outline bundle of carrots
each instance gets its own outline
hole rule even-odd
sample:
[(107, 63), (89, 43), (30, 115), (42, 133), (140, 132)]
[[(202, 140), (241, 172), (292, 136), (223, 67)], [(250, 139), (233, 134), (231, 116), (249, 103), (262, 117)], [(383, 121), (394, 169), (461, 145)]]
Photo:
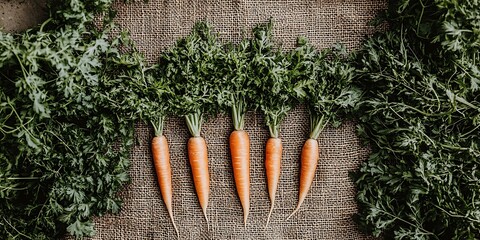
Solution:
[(298, 205), (289, 218), (299, 210), (308, 193), (314, 178), (319, 158), (319, 148), (317, 140), (323, 129), (329, 124), (339, 126), (342, 118), (356, 105), (360, 95), (359, 91), (351, 86), (354, 70), (349, 64), (345, 48), (340, 46), (319, 52), (314, 49), (305, 38), (299, 38), (297, 49), (286, 54), (274, 46), (272, 30), (274, 24), (270, 23), (258, 25), (253, 31), (253, 39), (244, 39), (238, 44), (220, 44), (208, 23), (200, 22), (195, 25), (191, 34), (177, 41), (175, 45), (161, 56), (159, 66), (154, 66), (156, 74), (150, 75), (145, 80), (145, 102), (140, 112), (148, 112), (143, 118), (152, 123), (155, 133), (152, 143), (153, 160), (162, 196), (175, 229), (178, 233), (173, 217), (172, 206), (172, 176), (167, 141), (163, 134), (163, 122), (167, 114), (174, 114), (185, 117), (186, 123), (191, 136), (188, 142), (188, 155), (192, 171), (193, 180), (200, 205), (208, 226), (207, 210), (210, 186), (206, 140), (200, 134), (204, 116), (214, 116), (219, 109), (231, 113), (234, 131), (230, 135), (230, 150), (235, 183), (240, 202), (243, 209), (243, 220), (246, 227), (250, 206), (250, 142), (248, 134), (245, 130), (245, 113), (250, 109), (259, 109), (265, 116), (270, 135), (265, 147), (265, 167), (267, 179), (267, 186), (271, 206), (266, 222), (267, 227), (274, 209), (276, 192), (280, 181), (282, 150), (283, 146), (280, 137), (280, 127), (284, 118), (295, 105), (302, 102), (309, 108), (311, 132), (302, 149)]

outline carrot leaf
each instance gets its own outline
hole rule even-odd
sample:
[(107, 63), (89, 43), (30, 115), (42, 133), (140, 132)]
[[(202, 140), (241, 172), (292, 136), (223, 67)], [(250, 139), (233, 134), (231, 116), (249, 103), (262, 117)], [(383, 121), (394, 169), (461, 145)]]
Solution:
[(343, 45), (335, 45), (333, 48), (324, 50), (315, 54), (303, 39), (302, 45), (296, 51), (300, 53), (307, 50), (305, 57), (297, 59), (308, 60), (304, 63), (299, 65), (304, 71), (294, 77), (298, 79), (297, 84), (298, 88), (303, 90), (296, 91), (298, 96), (306, 105), (309, 111), (310, 117), (310, 138), (318, 138), (322, 130), (330, 123), (336, 128), (341, 124), (343, 119), (350, 116), (360, 99), (361, 95), (361, 91), (353, 85), (355, 70), (351, 62), (351, 58)]
[(180, 116), (185, 116), (190, 132), (195, 136), (200, 134), (200, 130), (204, 115), (214, 115), (219, 109), (217, 98), (217, 93), (220, 82), (218, 75), (218, 67), (222, 49), (210, 25), (204, 22), (197, 22), (189, 35), (178, 40), (174, 46), (166, 52), (161, 55), (159, 74), (171, 83), (172, 94), (169, 102), (173, 112)]
[(389, 2), (389, 7), (384, 16), (390, 30), (376, 34), (364, 42), (356, 58), (357, 76), (356, 81), (364, 92), (357, 114), (359, 122), (358, 131), (361, 138), (370, 146), (371, 154), (354, 175), (359, 206), (357, 221), (366, 232), (388, 239), (480, 239), (480, 170), (479, 112), (480, 100), (479, 90), (480, 68), (479, 60), (480, 40), (480, 1), (427, 0), (417, 1), (402, 0)]
[(290, 64), (286, 55), (279, 49), (275, 48), (273, 40), (273, 22), (271, 21), (266, 24), (260, 24), (253, 29), (253, 37), (251, 41), (252, 49), (250, 64), (250, 78), (252, 78), (255, 88), (255, 96), (254, 101), (257, 109), (260, 109), (264, 113), (266, 124), (269, 129), (270, 137), (279, 138), (280, 125), (287, 114), (297, 103), (294, 94), (294, 87), (291, 81), (288, 68)]
[(249, 70), (250, 42), (244, 39), (237, 45), (230, 44), (226, 45), (222, 53), (220, 62), (221, 84), (218, 91), (217, 100), (221, 108), (225, 111), (231, 111), (232, 120), (235, 130), (244, 130), (244, 117), (249, 105), (252, 93), (252, 82), (248, 75)]

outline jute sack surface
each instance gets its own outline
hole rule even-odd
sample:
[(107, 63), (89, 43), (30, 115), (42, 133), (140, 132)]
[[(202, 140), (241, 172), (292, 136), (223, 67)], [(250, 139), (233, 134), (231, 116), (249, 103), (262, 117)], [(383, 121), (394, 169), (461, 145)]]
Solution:
[[(268, 135), (262, 115), (249, 112), (246, 117), (246, 127), (251, 139), (251, 207), (247, 227), (243, 223), (243, 212), (236, 193), (227, 139), (232, 129), (231, 117), (225, 115), (209, 119), (201, 129), (208, 146), (211, 191), (208, 212), (209, 228), (204, 218), (196, 196), (187, 155), (186, 145), (189, 136), (184, 120), (180, 118), (169, 118), (166, 122), (164, 133), (169, 141), (173, 174), (173, 202), (175, 219), (180, 231), (180, 239), (370, 239), (361, 233), (351, 218), (357, 211), (354, 186), (348, 175), (368, 156), (368, 149), (362, 146), (356, 136), (354, 123), (347, 122), (337, 129), (326, 128), (319, 139), (320, 160), (312, 187), (300, 211), (289, 220), (285, 220), (295, 207), (298, 199), (299, 163), (300, 151), (309, 131), (308, 116), (305, 107), (297, 107), (286, 118), (281, 130), (284, 147), (280, 185), (277, 194), (275, 208), (269, 226), (264, 228), (270, 205), (267, 190), (264, 163), (264, 148)], [(385, 8), (385, 2), (362, 0), (340, 1), (166, 1), (151, 0), (147, 3), (138, 2), (128, 5), (119, 2), (115, 7), (118, 11), (117, 22), (130, 31), (139, 48), (146, 56), (149, 62), (155, 62), (162, 51), (174, 44), (175, 40), (188, 34), (196, 20), (208, 20), (220, 34), (221, 40), (238, 42), (244, 31), (249, 32), (255, 24), (265, 22), (273, 16), (275, 37), (285, 50), (294, 47), (297, 36), (306, 36), (319, 48), (328, 47), (337, 42), (343, 42), (350, 48), (357, 47), (365, 35), (372, 33), (374, 29), (366, 25), (379, 10)], [(149, 126), (139, 123), (136, 127), (137, 143), (133, 149), (130, 174), (132, 182), (119, 194), (124, 201), (121, 214), (103, 216), (95, 220), (97, 234), (93, 239), (175, 239), (176, 235), (161, 198), (153, 167), (150, 148), (153, 131)]]

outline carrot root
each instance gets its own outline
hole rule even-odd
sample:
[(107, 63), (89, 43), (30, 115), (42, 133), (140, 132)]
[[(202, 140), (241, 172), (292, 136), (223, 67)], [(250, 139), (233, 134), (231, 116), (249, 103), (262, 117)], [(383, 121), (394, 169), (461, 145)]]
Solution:
[(243, 209), (244, 215), (244, 224), (245, 228), (246, 228), (250, 205), (250, 142), (249, 137), (246, 131), (240, 130), (236, 130), (231, 133), (229, 140), (232, 162), (234, 177), (238, 195)]
[(302, 149), (301, 156), (300, 184), (299, 185), (299, 198), (297, 206), (295, 210), (290, 215), (287, 220), (291, 218), (294, 214), (298, 212), (307, 195), (313, 181), (318, 163), (319, 155), (318, 141), (315, 139), (309, 138), (311, 139), (306, 140)]
[(271, 205), (267, 219), (266, 226), (265, 224), (265, 229), (266, 229), (269, 223), (271, 215), (273, 211), (274, 207), (274, 201), (275, 203), (274, 199), (272, 202), (271, 200)]
[(207, 230), (210, 231), (209, 226), (209, 222), (207, 216), (207, 209), (205, 208), (202, 209), (207, 225)]
[(173, 191), (172, 182), (172, 173), (171, 169), (169, 149), (167, 140), (165, 136), (157, 136), (152, 139), (152, 153), (153, 161), (161, 194), (172, 223), (175, 229), (178, 239), (179, 237), (179, 232), (174, 220), (172, 206)]
[(177, 235), (177, 239), (180, 239), (179, 232), (179, 231), (175, 223), (173, 216), (173, 212), (171, 208), (167, 210), (169, 211), (168, 212), (170, 217), (175, 230)]
[(269, 138), (266, 143), (265, 158), (265, 167), (267, 179), (267, 184), (269, 196), (271, 204), (270, 210), (268, 215), (266, 224), (264, 228), (267, 228), (274, 208), (276, 192), (279, 184), (281, 168), (282, 148), (282, 142), (280, 138)]
[(192, 171), (193, 179), (198, 199), (208, 226), (207, 209), (209, 196), (210, 186), (207, 149), (206, 143), (204, 138), (200, 137), (191, 137), (188, 142), (188, 155)]
[(301, 204), (300, 201), (297, 205), (297, 206), (293, 212), (288, 216), (286, 220), (288, 220), (299, 211), (300, 207), (303, 202), (303, 200)]

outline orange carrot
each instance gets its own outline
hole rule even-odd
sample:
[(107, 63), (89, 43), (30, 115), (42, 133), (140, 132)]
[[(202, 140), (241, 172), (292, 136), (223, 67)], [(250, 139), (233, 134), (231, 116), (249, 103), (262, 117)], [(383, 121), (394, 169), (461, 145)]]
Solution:
[(316, 139), (309, 138), (304, 144), (301, 154), (301, 162), (300, 179), (299, 194), (298, 203), (296, 208), (292, 214), (286, 219), (288, 220), (292, 216), (299, 210), (301, 205), (305, 199), (313, 181), (315, 174), (319, 158), (319, 150), (318, 143)]
[(229, 140), (232, 162), (234, 177), (238, 195), (243, 209), (244, 215), (244, 223), (246, 227), (247, 217), (248, 219), (250, 204), (250, 142), (249, 137), (246, 131), (240, 130), (236, 130), (231, 133)]
[(267, 179), (269, 198), (270, 198), (271, 206), (270, 211), (268, 215), (267, 222), (265, 228), (268, 224), (274, 208), (275, 198), (276, 193), (278, 186), (280, 178), (281, 167), (282, 149), (282, 142), (280, 138), (274, 138), (272, 137), (267, 140), (266, 147), (265, 166)]
[(172, 185), (172, 174), (170, 162), (170, 157), (168, 145), (166, 137), (162, 135), (163, 136), (157, 136), (152, 139), (152, 153), (155, 170), (162, 197), (178, 237), (179, 233), (176, 225), (174, 221), (172, 206), (172, 198), (173, 194)]
[(193, 179), (198, 199), (208, 225), (207, 211), (209, 195), (210, 187), (207, 150), (205, 139), (202, 137), (196, 136), (198, 137), (191, 137), (188, 142), (188, 155), (192, 171)]

